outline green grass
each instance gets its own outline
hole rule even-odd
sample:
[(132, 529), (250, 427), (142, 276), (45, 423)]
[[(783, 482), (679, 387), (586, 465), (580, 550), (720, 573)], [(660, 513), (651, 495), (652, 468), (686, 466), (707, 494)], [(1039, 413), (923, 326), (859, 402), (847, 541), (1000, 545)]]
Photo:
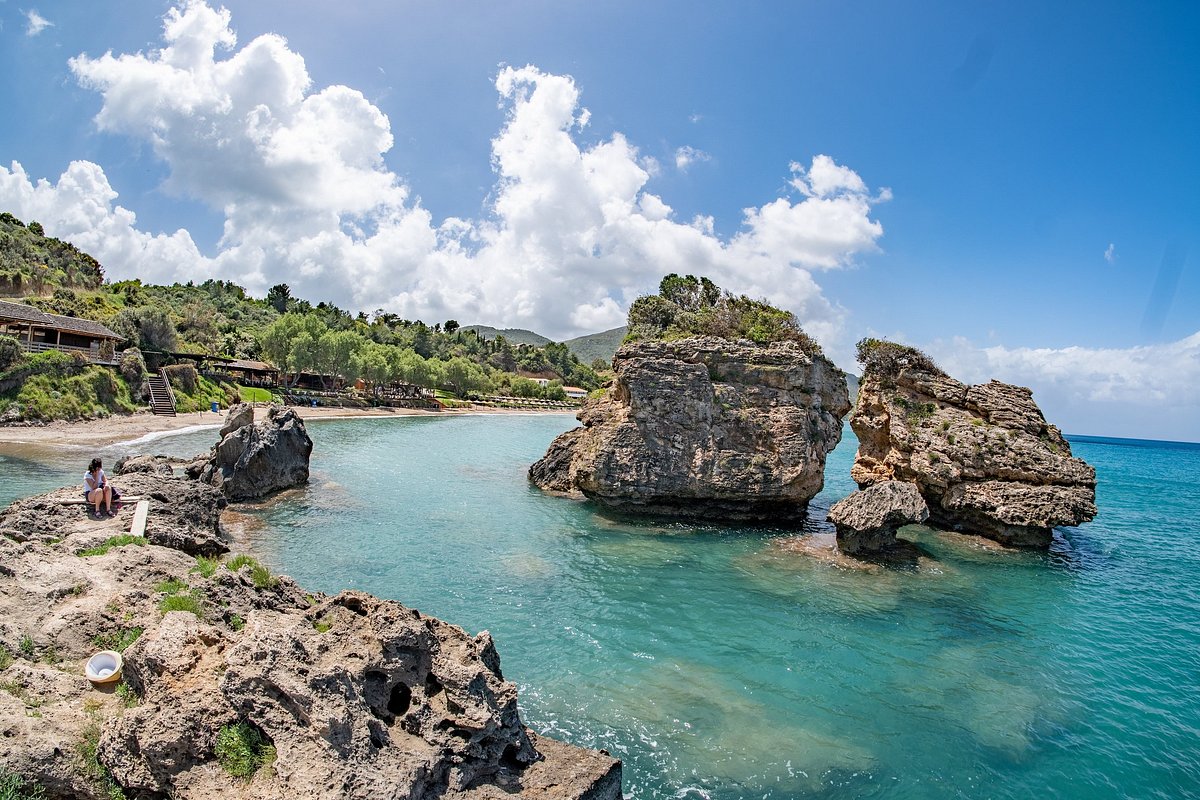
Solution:
[(0, 769), (0, 800), (41, 800), (45, 797), (42, 787), (32, 784), (19, 775)]
[(272, 392), (266, 389), (257, 387), (246, 387), (235, 383), (235, 387), (240, 397), (242, 402), (274, 402), (275, 397)]
[(13, 656), (6, 647), (0, 644), (0, 671), (7, 669), (13, 662)]
[(327, 618), (319, 618), (313, 620), (313, 627), (320, 633), (328, 632), (332, 627), (332, 621)]
[(219, 567), (221, 563), (216, 559), (200, 556), (196, 557), (196, 565), (191, 572), (200, 574), (203, 578), (211, 578)]
[(134, 691), (123, 681), (116, 688), (115, 693), (121, 701), (125, 708), (132, 708), (138, 706), (139, 699)]
[(170, 595), (164, 598), (159, 604), (159, 609), (163, 614), (173, 611), (182, 611), (194, 614), (198, 617), (202, 616), (203, 609), (203, 605), (201, 600), (196, 594), (184, 594)]
[(18, 651), (26, 660), (35, 661), (35, 646), (33, 640), (28, 634), (22, 637), (18, 646)]
[(98, 748), (101, 730), (99, 721), (93, 718), (84, 729), (82, 740), (76, 744), (76, 750), (83, 762), (84, 773), (95, 783), (110, 800), (126, 800), (123, 790), (114, 780), (106, 767), (101, 764), (98, 759)]
[(112, 650), (118, 652), (122, 652), (139, 639), (144, 631), (143, 627), (133, 627), (106, 634), (97, 634), (92, 641), (95, 646), (103, 650)]
[(20, 683), (14, 680), (10, 681), (0, 682), (0, 691), (5, 691), (23, 702), (27, 708), (33, 709), (44, 705), (44, 701), (29, 694), (28, 690)]
[(100, 545), (80, 551), (76, 555), (83, 557), (103, 555), (113, 548), (129, 545), (145, 546), (146, 544), (144, 537), (126, 534), (111, 537)]
[(236, 573), (248, 565), (251, 569), (251, 579), (256, 588), (267, 589), (275, 587), (278, 583), (278, 579), (271, 574), (269, 569), (252, 557), (242, 554), (233, 557), (225, 564), (229, 570)]
[(229, 620), (230, 627), (235, 631), (241, 631), (245, 625), (245, 620), (237, 615), (232, 615)]
[(222, 727), (217, 736), (214, 752), (221, 767), (233, 777), (248, 779), (263, 767), (273, 762), (275, 758), (275, 749), (258, 729), (244, 721)]
[(159, 583), (154, 586), (154, 591), (158, 593), (163, 593), (169, 595), (176, 595), (189, 585), (185, 582), (176, 578), (172, 578)]

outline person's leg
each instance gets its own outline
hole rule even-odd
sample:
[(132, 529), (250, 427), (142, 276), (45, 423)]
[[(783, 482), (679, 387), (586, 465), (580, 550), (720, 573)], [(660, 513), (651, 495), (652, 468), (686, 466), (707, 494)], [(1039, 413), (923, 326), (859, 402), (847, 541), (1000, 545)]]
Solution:
[(106, 512), (111, 515), (112, 511), (111, 506), (112, 501), (111, 496), (111, 486), (105, 485), (103, 488), (103, 499), (105, 504)]
[(99, 489), (94, 489), (89, 492), (88, 497), (88, 501), (94, 508), (94, 512), (97, 516), (100, 512), (100, 505), (103, 499), (103, 492)]

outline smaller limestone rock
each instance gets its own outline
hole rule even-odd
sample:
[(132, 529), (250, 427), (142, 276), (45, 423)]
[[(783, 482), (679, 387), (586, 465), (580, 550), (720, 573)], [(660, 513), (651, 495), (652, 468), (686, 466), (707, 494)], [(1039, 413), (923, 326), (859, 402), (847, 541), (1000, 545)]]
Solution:
[(239, 403), (230, 407), (226, 415), (226, 421), (219, 432), (220, 439), (223, 439), (229, 434), (243, 427), (253, 424), (254, 420), (254, 407), (245, 403)]
[(898, 481), (885, 481), (853, 493), (831, 507), (827, 518), (836, 526), (838, 547), (845, 553), (864, 553), (877, 552), (894, 545), (898, 528), (904, 525), (924, 522), (929, 516), (929, 509), (915, 484)]
[(143, 473), (160, 475), (169, 477), (173, 475), (173, 465), (177, 461), (165, 455), (139, 455), (120, 459), (113, 466), (113, 475), (124, 475), (136, 473)]

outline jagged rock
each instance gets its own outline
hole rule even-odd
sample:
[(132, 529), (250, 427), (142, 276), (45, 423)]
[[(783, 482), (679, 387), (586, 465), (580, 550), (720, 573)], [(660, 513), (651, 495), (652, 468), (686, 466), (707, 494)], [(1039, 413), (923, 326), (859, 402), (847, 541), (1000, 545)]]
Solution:
[(180, 462), (176, 459), (162, 455), (138, 455), (125, 458), (118, 459), (112, 470), (114, 475), (125, 475), (135, 473), (147, 473), (166, 476), (174, 475), (173, 465)]
[(226, 415), (226, 420), (219, 432), (219, 439), (223, 439), (229, 434), (241, 428), (254, 423), (254, 407), (246, 403), (238, 403), (229, 408)]
[(530, 468), (530, 478), (541, 487), (559, 491), (576, 490), (599, 503), (619, 510), (699, 518), (796, 520), (803, 517), (809, 499), (822, 489), (825, 458), (841, 438), (841, 419), (849, 407), (844, 374), (821, 355), (809, 356), (793, 341), (764, 346), (712, 337), (698, 337), (672, 341), (643, 341), (623, 346), (614, 357), (615, 380), (602, 398), (588, 401), (578, 416), (584, 427), (565, 433), (553, 442), (546, 456)]
[[(312, 444), (301, 418), (290, 408), (271, 407), (265, 420), (256, 424), (246, 424), (223, 435), (197, 479), (222, 490), (227, 497), (234, 500), (254, 499), (308, 482)], [(235, 406), (230, 415), (230, 422), (235, 421), (234, 412), (238, 411), (237, 419), (245, 419), (246, 415)]]
[[(128, 510), (116, 519), (91, 520), (79, 505), (61, 506), (75, 491), (70, 489), (17, 502), (0, 515), (0, 529), (21, 531), (23, 542), (0, 535), (0, 645), (17, 657), (0, 675), (0, 770), (23, 776), (44, 788), (47, 800), (99, 800), (112, 796), (101, 778), (86, 771), (76, 748), (98, 726), (98, 760), (129, 797), (173, 797), (179, 800), (406, 797), (473, 798), (477, 800), (615, 800), (620, 797), (620, 763), (606, 755), (536, 737), (520, 723), (515, 686), (503, 679), (495, 646), (486, 632), (473, 637), (451, 625), (357, 591), (329, 597), (308, 595), (286, 576), (264, 577), (247, 565), (234, 573), (223, 565), (206, 577), (190, 555), (151, 543), (112, 545), (104, 554), (81, 555), (128, 527)], [(277, 760), (250, 781), (232, 777), (219, 767), (213, 750), (220, 729), (236, 721), (247, 721), (264, 733), (277, 750)], [(121, 478), (152, 502), (151, 520), (166, 496), (206, 527), (224, 500), (213, 488), (181, 479), (139, 474)], [(128, 709), (115, 694), (93, 690), (81, 674), (87, 657), (98, 648), (126, 646), (124, 679), (138, 702)], [(198, 613), (159, 610), (168, 595), (191, 598)], [(212, 511), (195, 507), (205, 497)]]
[(1095, 470), (1071, 454), (1070, 446), (1056, 427), (1047, 423), (1029, 389), (993, 381), (972, 387), (928, 368), (905, 367), (893, 372), (866, 370), (850, 423), (860, 443), (851, 475), (861, 488), (889, 479), (915, 483), (929, 506), (931, 524), (948, 529), (980, 534), (1011, 546), (1048, 547), (1054, 527), (1078, 525), (1095, 517)]
[(854, 493), (834, 504), (828, 514), (828, 520), (835, 524), (838, 547), (845, 553), (859, 553), (878, 552), (895, 544), (897, 530), (904, 525), (923, 522), (929, 517), (929, 510), (915, 484), (896, 481), (884, 481)]

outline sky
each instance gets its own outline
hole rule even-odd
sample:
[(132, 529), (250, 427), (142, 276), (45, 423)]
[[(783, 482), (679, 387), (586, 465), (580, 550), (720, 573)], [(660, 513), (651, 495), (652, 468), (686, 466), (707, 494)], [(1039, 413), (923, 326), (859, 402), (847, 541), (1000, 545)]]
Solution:
[(165, 282), (233, 279), (258, 297), (281, 281), (300, 297), (369, 313), (381, 308), (414, 319), (529, 328), (560, 340), (621, 325), (630, 302), (671, 272), (707, 275), (723, 287), (788, 307), (841, 367), (855, 373), (854, 342), (881, 335), (925, 349), (953, 376), (972, 383), (994, 378), (1031, 387), (1047, 418), (1069, 433), (1200, 441), (1200, 48), (1200, 7), (1193, 3), (1017, 2), (1000, 4), (848, 2), (431, 2), (368, 0), (334, 5), (306, 0), (43, 2), (0, 0), (0, 207), (96, 255), (110, 278)]

